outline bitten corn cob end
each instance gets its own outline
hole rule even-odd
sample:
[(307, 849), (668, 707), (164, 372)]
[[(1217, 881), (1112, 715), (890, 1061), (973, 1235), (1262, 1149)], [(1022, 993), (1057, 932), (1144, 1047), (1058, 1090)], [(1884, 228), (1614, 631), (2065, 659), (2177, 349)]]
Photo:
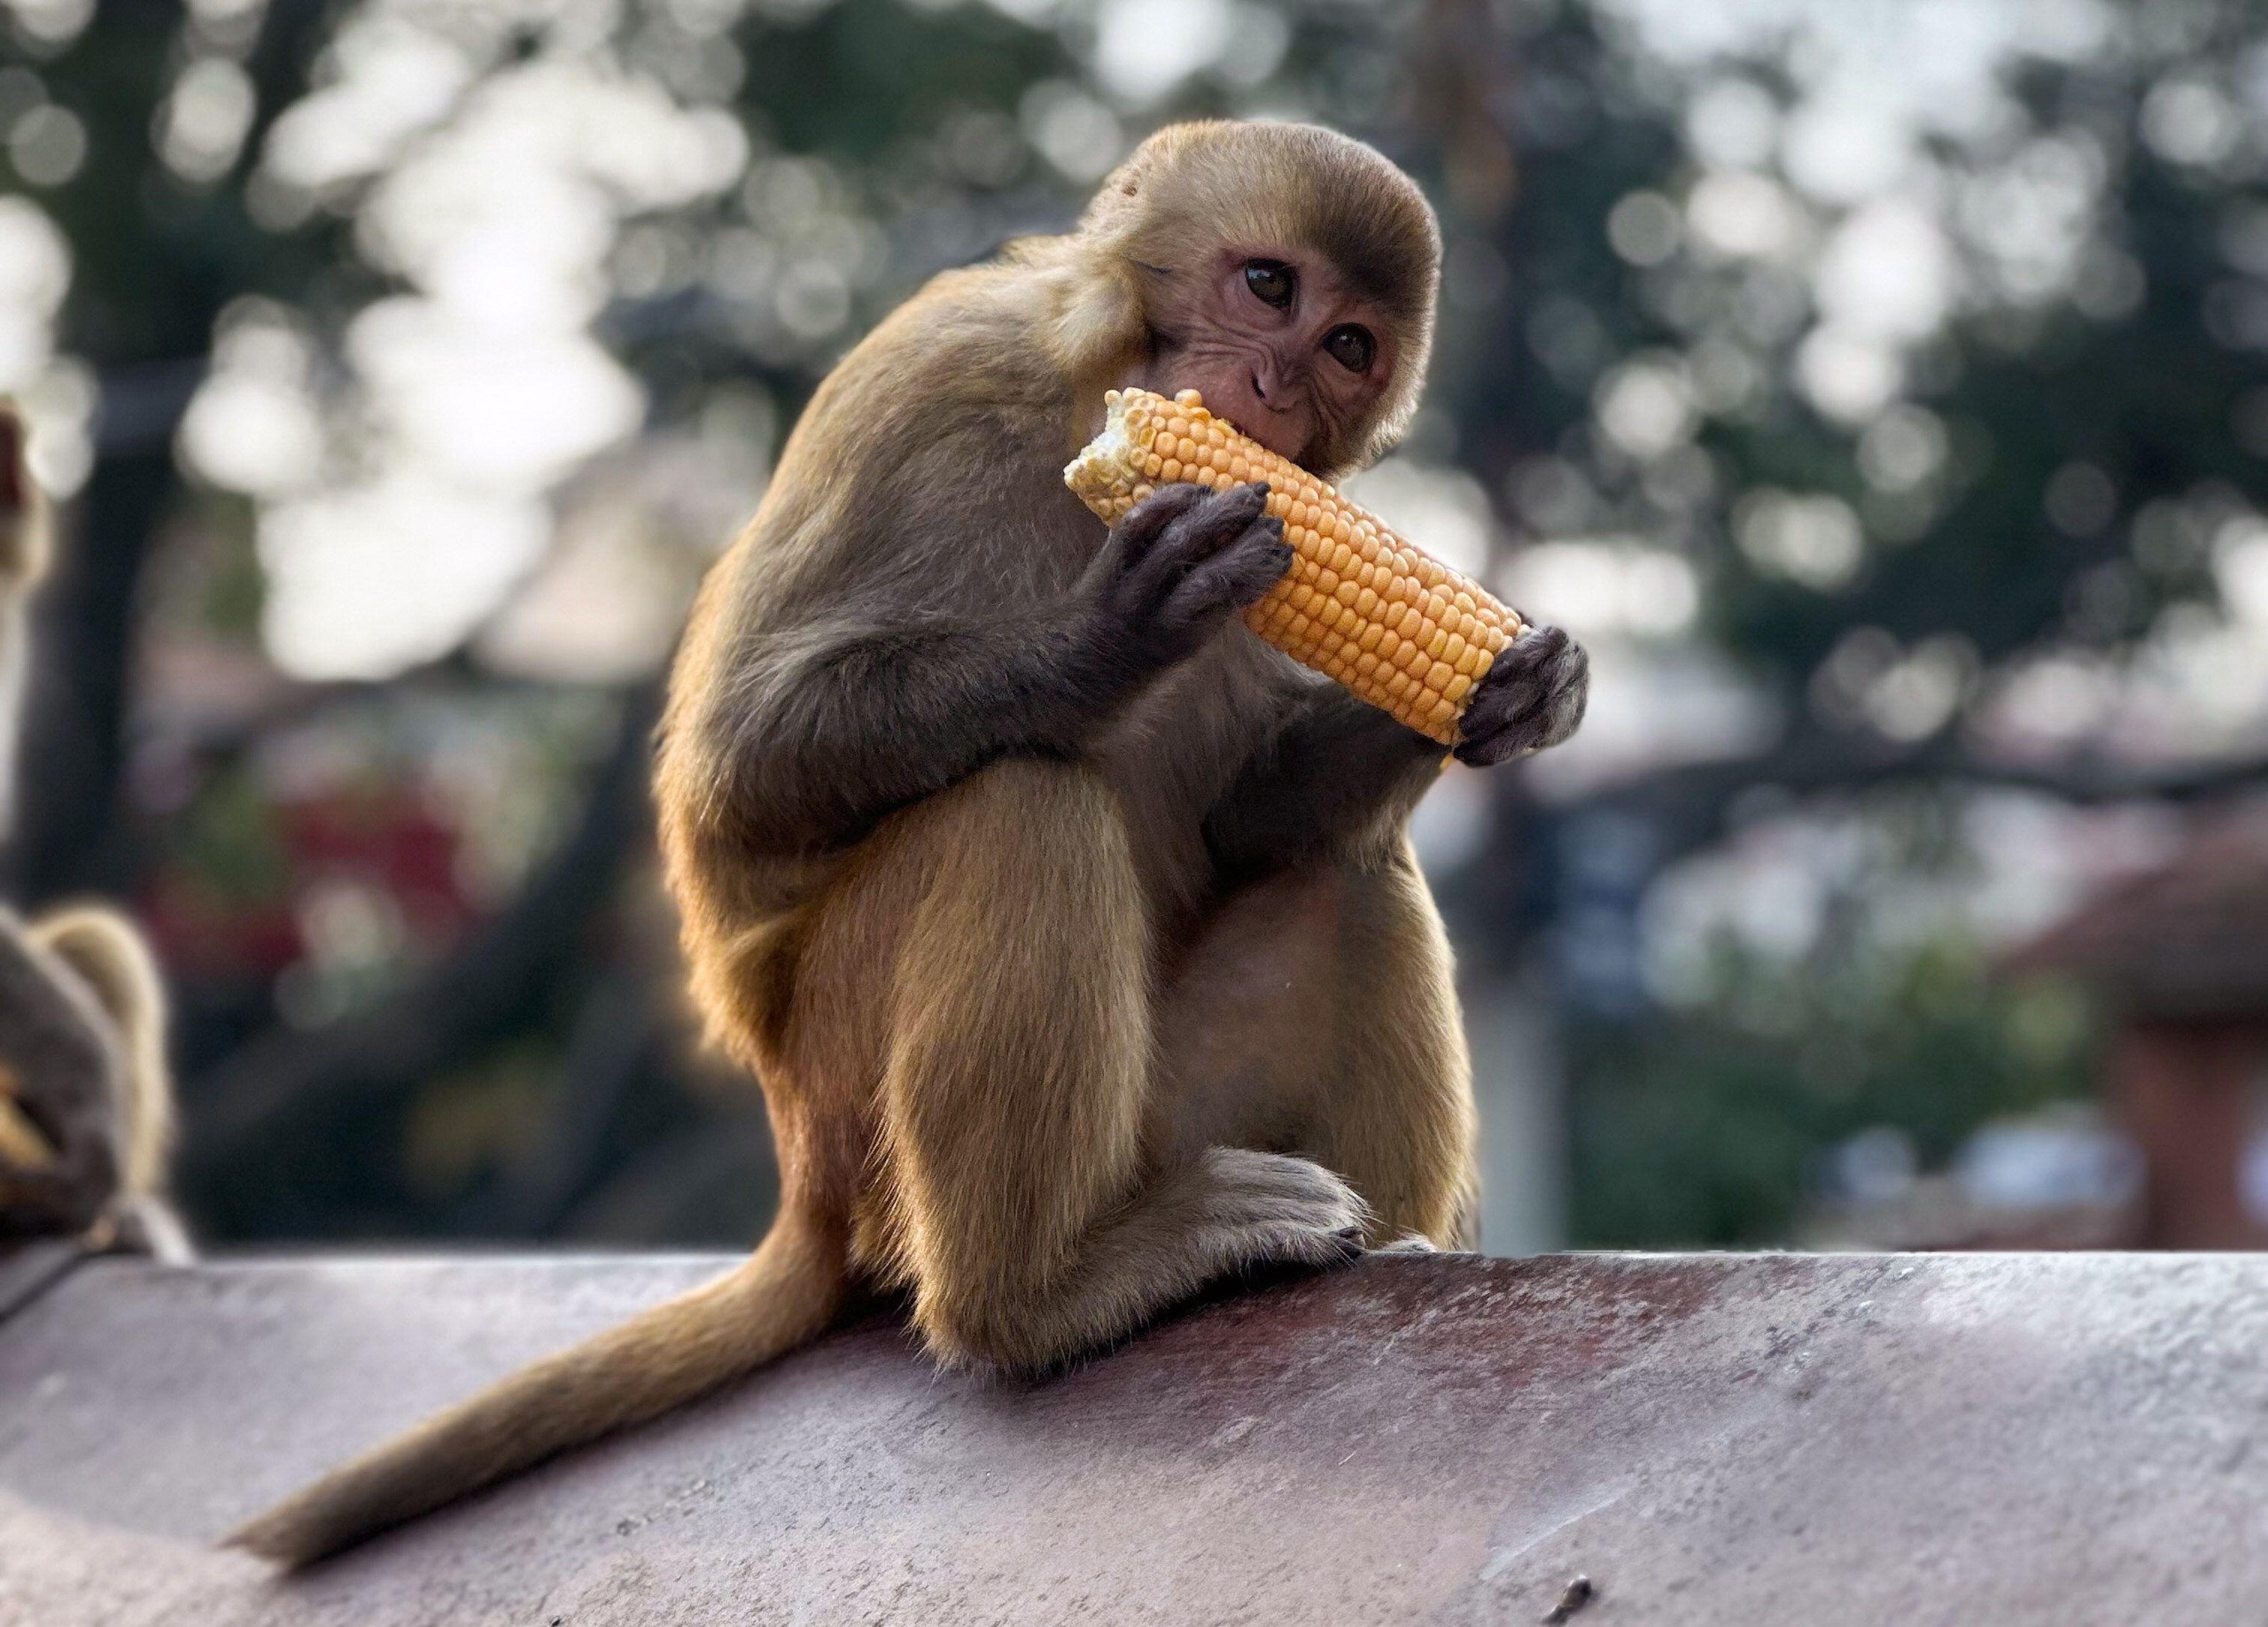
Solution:
[(1424, 554), (1322, 481), (1208, 414), (1196, 391), (1184, 391), (1170, 400), (1146, 390), (1107, 391), (1106, 427), (1065, 469), (1066, 484), (1099, 516), (1113, 525), (1157, 485), (1186, 480), (1217, 490), (1257, 480), (1270, 484), (1267, 511), (1281, 519), (1295, 560), (1284, 578), (1243, 614), (1248, 627), (1270, 643), (1444, 745), (1455, 745), (1464, 706), (1502, 649), (1524, 630), (1518, 617), (1484, 589)]

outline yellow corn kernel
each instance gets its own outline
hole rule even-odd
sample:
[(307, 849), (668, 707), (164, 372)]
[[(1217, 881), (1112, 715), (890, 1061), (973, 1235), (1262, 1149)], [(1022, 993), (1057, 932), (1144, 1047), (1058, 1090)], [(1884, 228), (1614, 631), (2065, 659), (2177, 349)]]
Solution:
[(1444, 745), (1456, 744), (1462, 707), (1503, 648), (1524, 631), (1520, 619), (1480, 586), (1434, 562), (1325, 484), (1208, 414), (1196, 391), (1184, 391), (1170, 401), (1151, 391), (1131, 389), (1107, 392), (1107, 427), (1065, 470), (1066, 484), (1107, 523), (1115, 524), (1159, 484), (1185, 479), (1217, 490), (1258, 479), (1271, 488), (1266, 511), (1281, 518), (1296, 561), (1282, 580), (1243, 615), (1259, 637)]

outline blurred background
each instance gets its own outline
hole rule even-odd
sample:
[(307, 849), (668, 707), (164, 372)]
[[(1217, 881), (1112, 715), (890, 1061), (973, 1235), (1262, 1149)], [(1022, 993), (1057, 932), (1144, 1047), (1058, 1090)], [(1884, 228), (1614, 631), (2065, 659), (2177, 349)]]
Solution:
[(1149, 128), (1200, 112), (1316, 118), (1374, 142), (1422, 179), (1448, 236), (1441, 344), (1416, 430), (1355, 492), (1432, 549), (1590, 643), (1596, 687), (1579, 739), (1519, 771), (1449, 774), (1419, 812), (1418, 840), (1458, 942), (1486, 1123), (1488, 1248), (1706, 1244), (2251, 1246), (2268, 1232), (2268, 19), (2228, 0), (0, 0), (0, 389), (26, 403), (67, 552), (36, 609), (36, 664), (0, 892), (25, 905), (95, 890), (133, 902), (176, 986), (184, 1202), (206, 1243), (543, 1238), (620, 1244), (744, 1242), (773, 1196), (759, 1101), (695, 1043), (657, 883), (643, 779), (658, 677), (695, 580), (758, 500), (781, 437), (831, 360), (925, 277), (1070, 220), (1087, 190)]

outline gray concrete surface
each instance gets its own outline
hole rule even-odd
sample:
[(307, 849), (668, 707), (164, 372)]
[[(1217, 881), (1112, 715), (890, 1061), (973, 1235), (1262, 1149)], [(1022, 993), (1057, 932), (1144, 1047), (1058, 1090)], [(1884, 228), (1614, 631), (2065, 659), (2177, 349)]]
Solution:
[(2256, 1623), (2268, 1621), (2268, 1257), (2040, 1256), (1389, 1258), (1207, 1305), (1058, 1381), (1022, 1386), (935, 1375), (885, 1321), (846, 1330), (708, 1404), (566, 1460), (301, 1577), (282, 1582), (210, 1539), (314, 1470), (515, 1364), (700, 1278), (716, 1262), (626, 1259), (294, 1261), (180, 1270), (92, 1263), (0, 1326), (0, 1622), (44, 1627), (235, 1624), (1033, 1623), (1536, 1623), (1580, 1572), (1598, 1587), (1575, 1623)]

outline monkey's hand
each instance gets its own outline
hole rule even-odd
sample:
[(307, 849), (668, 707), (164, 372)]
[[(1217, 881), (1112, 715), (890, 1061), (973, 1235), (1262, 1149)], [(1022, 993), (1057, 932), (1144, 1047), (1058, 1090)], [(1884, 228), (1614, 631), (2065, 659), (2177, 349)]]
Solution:
[(1080, 585), (1096, 613), (1098, 632), (1118, 656), (1137, 670), (1150, 670), (1173, 664), (1196, 653), (1235, 612), (1260, 599), (1289, 569), (1293, 553), (1283, 539), (1282, 521), (1264, 514), (1267, 485), (1256, 483), (1215, 492), (1192, 483), (1161, 487), (1122, 519)]
[(1532, 626), (1497, 656), (1486, 678), (1475, 690), (1462, 719), (1455, 755), (1470, 765), (1488, 766), (1561, 743), (1573, 733), (1582, 719), (1587, 705), (1589, 678), (1588, 653), (1561, 628)]

